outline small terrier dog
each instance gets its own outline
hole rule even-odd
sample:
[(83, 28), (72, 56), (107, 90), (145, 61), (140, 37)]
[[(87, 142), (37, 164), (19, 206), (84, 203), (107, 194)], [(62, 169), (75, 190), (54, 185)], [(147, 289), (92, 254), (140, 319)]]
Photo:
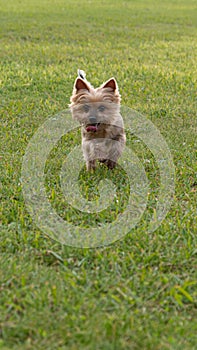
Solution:
[(107, 81), (99, 87), (95, 89), (86, 79), (85, 74), (82, 70), (78, 70), (78, 76), (75, 81), (72, 95), (70, 99), (70, 107), (73, 118), (77, 120), (81, 124), (82, 140), (82, 147), (83, 153), (86, 163), (86, 167), (89, 172), (96, 168), (96, 161), (103, 163), (110, 169), (112, 169), (116, 166), (118, 159), (121, 155), (126, 142), (126, 136), (124, 130), (123, 120), (120, 114), (120, 96), (116, 80), (112, 78)]

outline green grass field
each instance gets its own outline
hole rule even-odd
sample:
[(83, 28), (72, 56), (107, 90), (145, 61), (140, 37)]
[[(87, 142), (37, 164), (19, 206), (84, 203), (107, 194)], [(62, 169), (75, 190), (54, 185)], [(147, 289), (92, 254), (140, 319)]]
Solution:
[[(197, 4), (195, 0), (129, 0), (125, 1), (33, 0), (0, 0), (0, 95), (1, 124), (0, 133), (0, 200), (0, 350), (39, 350), (99, 350), (195, 350), (197, 345), (197, 244), (196, 195), (197, 177), (196, 147), (197, 35), (196, 21), (197, 15)], [(174, 200), (166, 218), (155, 232), (148, 233), (146, 229), (149, 216), (154, 211), (158, 190), (158, 171), (150, 152), (128, 135), (128, 145), (132, 147), (145, 167), (152, 188), (146, 213), (139, 225), (123, 239), (107, 247), (92, 249), (79, 249), (62, 245), (41, 232), (29, 215), (23, 198), (21, 179), (21, 166), (24, 154), (29, 141), (39, 127), (47, 118), (67, 108), (78, 68), (84, 69), (90, 82), (96, 86), (112, 76), (116, 77), (122, 97), (122, 104), (140, 112), (155, 124), (169, 145), (176, 169), (176, 186)], [(64, 138), (51, 153), (46, 165), (47, 192), (52, 205), (66, 219), (83, 226), (95, 224), (95, 216), (81, 215), (66, 205), (58, 184), (58, 171), (64, 157), (74, 144), (80, 144), (80, 131), (78, 130)], [(125, 174), (119, 168), (111, 174), (101, 167), (92, 178), (83, 170), (79, 180), (82, 192), (89, 197), (93, 181), (111, 176), (119, 189), (118, 194), (122, 208), (126, 205), (128, 188)], [(100, 214), (99, 221), (114, 220), (117, 208)], [(145, 163), (148, 156), (151, 163)]]

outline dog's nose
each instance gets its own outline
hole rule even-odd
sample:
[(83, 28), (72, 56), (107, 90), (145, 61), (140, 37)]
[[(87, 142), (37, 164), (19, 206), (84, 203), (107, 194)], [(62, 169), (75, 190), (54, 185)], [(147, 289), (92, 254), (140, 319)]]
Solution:
[(92, 124), (96, 124), (97, 122), (97, 120), (95, 116), (90, 116), (89, 118), (89, 122)]

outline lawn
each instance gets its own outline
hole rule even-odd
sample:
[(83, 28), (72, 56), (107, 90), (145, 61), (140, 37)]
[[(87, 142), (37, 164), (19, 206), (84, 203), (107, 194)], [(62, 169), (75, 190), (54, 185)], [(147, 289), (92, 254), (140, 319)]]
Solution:
[[(0, 140), (0, 266), (0, 349), (29, 350), (94, 350), (141, 350), (195, 350), (197, 342), (197, 231), (196, 198), (197, 174), (196, 139), (197, 43), (196, 34), (197, 5), (195, 0), (126, 0), (91, 1), (67, 0), (14, 0), (6, 1), (0, 0), (0, 70), (1, 117)], [(127, 146), (133, 150), (143, 166), (150, 184), (150, 190), (146, 210), (140, 221), (127, 235), (113, 243), (92, 249), (69, 246), (59, 242), (38, 227), (27, 210), (22, 189), (21, 167), (27, 147), (33, 136), (49, 118), (67, 109), (78, 67), (85, 70), (88, 78), (95, 87), (114, 76), (117, 80), (122, 98), (122, 104), (145, 116), (158, 129), (168, 145), (174, 162), (176, 178), (173, 201), (166, 217), (155, 231), (148, 230), (148, 222), (155, 211), (158, 199), (160, 180), (159, 168), (152, 153), (137, 137), (127, 130)], [(116, 199), (108, 210), (103, 210), (98, 215), (82, 213), (69, 205), (61, 192), (59, 174), (63, 161), (75, 145), (80, 145), (80, 131), (76, 124), (76, 129), (63, 136), (49, 153), (45, 168), (45, 188), (51, 206), (65, 220), (84, 229), (115, 220), (118, 213), (123, 212), (128, 203), (129, 187), (127, 173), (120, 167), (111, 172), (102, 167), (89, 176), (83, 167), (79, 176), (79, 186), (84, 198), (92, 199), (99, 198), (99, 181), (105, 178), (110, 179), (117, 188)]]

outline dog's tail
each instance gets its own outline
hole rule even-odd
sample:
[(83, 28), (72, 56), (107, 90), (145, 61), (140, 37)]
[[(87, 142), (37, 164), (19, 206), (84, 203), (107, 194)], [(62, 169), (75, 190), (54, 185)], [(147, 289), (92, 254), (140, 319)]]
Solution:
[(78, 70), (78, 77), (79, 77), (84, 80), (86, 80), (86, 75), (84, 71), (79, 69)]

